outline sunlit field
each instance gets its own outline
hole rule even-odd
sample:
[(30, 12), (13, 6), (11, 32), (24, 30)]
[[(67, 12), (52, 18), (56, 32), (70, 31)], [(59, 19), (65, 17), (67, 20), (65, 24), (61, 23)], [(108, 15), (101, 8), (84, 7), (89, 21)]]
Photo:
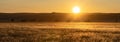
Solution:
[(118, 23), (93, 23), (95, 22), (91, 23), (84, 23), (74, 22), (76, 23), (70, 22), (57, 22), (55, 23), (0, 23), (0, 42), (120, 42), (120, 24)]
[(120, 0), (0, 0), (0, 42), (120, 42), (120, 4)]

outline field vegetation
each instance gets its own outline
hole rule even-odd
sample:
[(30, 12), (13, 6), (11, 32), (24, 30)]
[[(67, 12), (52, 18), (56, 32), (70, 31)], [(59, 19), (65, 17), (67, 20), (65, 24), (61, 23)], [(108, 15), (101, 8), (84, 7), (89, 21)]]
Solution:
[(0, 28), (0, 42), (120, 42), (120, 31), (105, 31), (93, 30), (85, 29), (87, 30), (77, 29), (55, 29), (41, 28)]

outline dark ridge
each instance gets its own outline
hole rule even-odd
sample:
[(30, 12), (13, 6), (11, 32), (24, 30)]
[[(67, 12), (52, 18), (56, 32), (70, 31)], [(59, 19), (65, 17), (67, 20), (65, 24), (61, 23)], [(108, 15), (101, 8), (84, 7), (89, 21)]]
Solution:
[(75, 20), (74, 17), (75, 17), (74, 14), (66, 13), (58, 13), (52, 12), (54, 13), (0, 13), (0, 22), (120, 22), (120, 13), (81, 13), (81, 15), (77, 15), (77, 17)]

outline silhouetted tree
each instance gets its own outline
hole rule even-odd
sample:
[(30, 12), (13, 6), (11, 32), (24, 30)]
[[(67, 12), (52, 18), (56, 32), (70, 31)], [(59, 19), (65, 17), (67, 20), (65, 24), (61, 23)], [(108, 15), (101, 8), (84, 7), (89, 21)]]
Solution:
[(10, 19), (11, 23), (12, 22), (16, 21), (14, 19)]

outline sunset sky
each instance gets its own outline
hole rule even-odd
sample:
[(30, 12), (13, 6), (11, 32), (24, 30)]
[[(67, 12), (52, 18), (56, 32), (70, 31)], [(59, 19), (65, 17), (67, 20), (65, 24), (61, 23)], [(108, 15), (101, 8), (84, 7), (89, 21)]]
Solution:
[(81, 12), (89, 13), (102, 12), (102, 13), (106, 12), (110, 13), (108, 12), (112, 13), (110, 12), (114, 13), (113, 12), (115, 13), (118, 12), (116, 13), (120, 12), (120, 0), (0, 0), (0, 12), (58, 12), (67, 13), (71, 13), (73, 7), (75, 6), (79, 6), (81, 8)]

